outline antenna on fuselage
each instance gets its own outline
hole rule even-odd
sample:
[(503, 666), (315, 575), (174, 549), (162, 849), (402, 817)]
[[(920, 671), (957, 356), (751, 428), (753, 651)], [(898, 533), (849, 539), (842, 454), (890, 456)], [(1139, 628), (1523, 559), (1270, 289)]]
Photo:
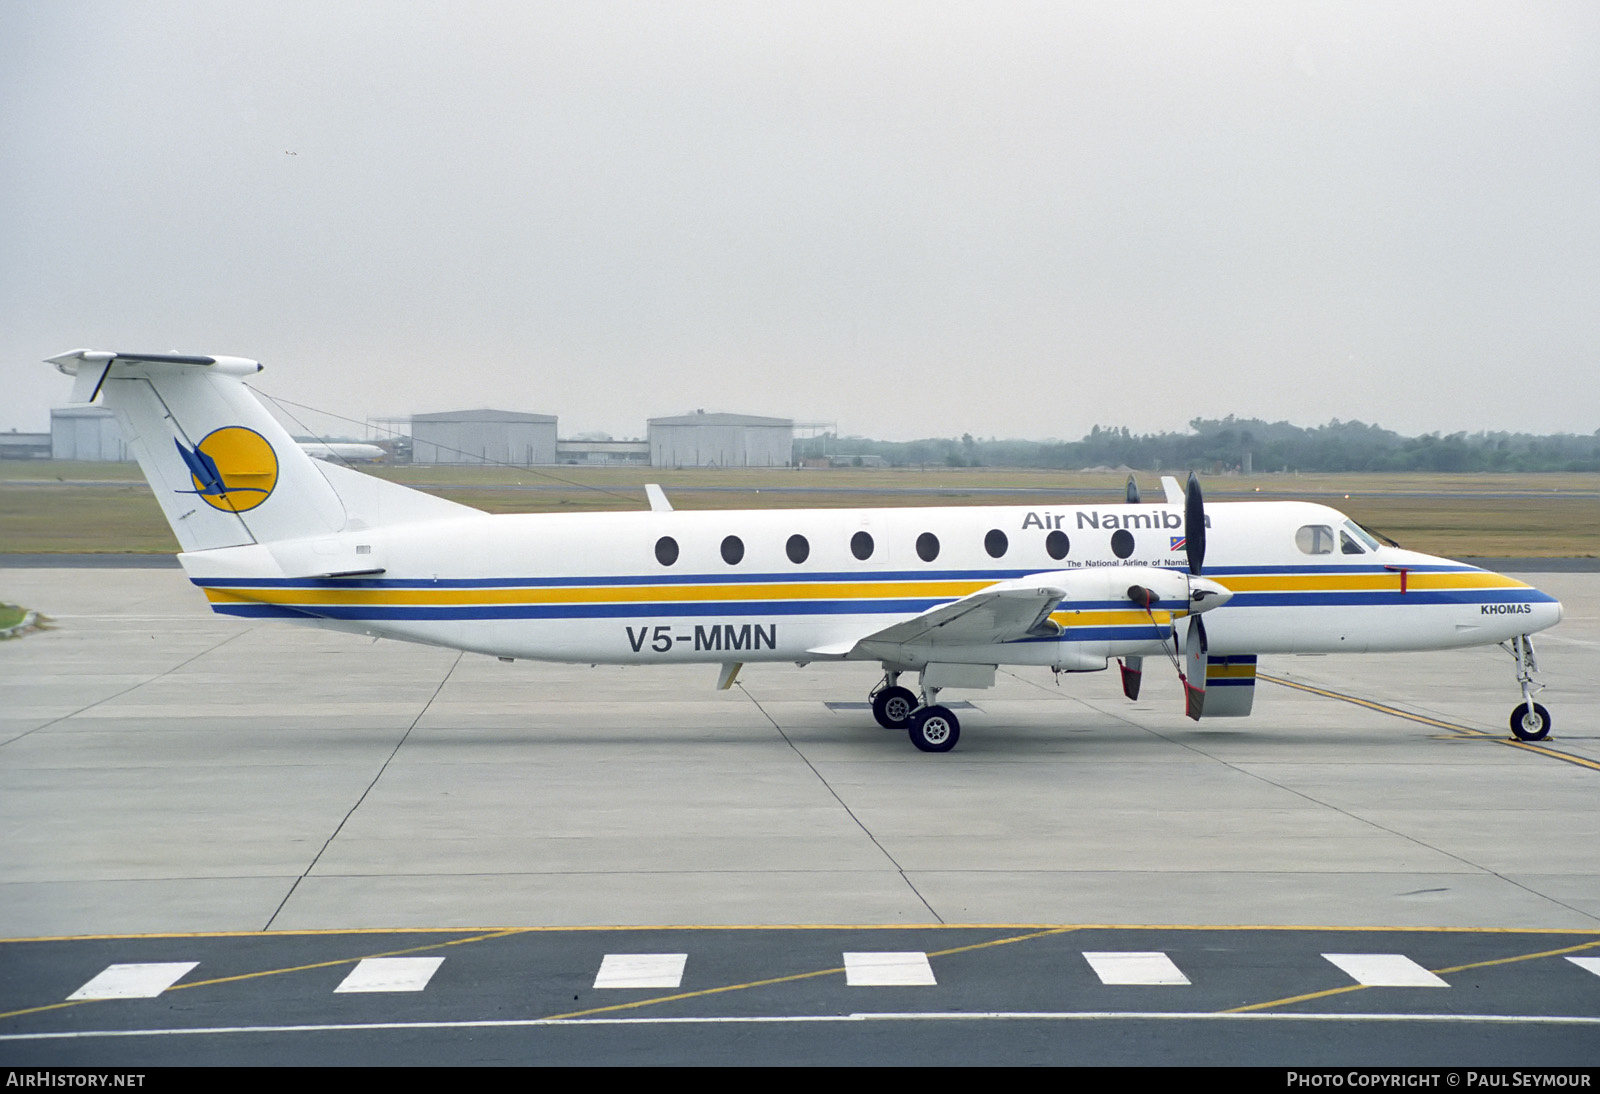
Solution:
[(651, 512), (673, 512), (673, 507), (659, 484), (646, 483), (645, 490)]

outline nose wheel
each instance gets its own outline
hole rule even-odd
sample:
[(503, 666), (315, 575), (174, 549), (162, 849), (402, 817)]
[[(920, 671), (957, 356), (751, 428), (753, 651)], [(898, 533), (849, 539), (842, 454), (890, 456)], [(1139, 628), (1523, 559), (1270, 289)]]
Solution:
[(1552, 722), (1548, 710), (1539, 703), (1530, 703), (1525, 706), (1521, 704), (1512, 711), (1510, 719), (1510, 730), (1516, 738), (1523, 741), (1543, 741), (1549, 734)]
[(1503, 648), (1507, 648), (1516, 661), (1517, 675), (1523, 698), (1511, 713), (1509, 724), (1513, 736), (1522, 741), (1539, 741), (1547, 738), (1553, 723), (1547, 708), (1533, 701), (1533, 696), (1544, 688), (1533, 678), (1538, 671), (1531, 639), (1528, 635), (1519, 635), (1507, 643), (1502, 643)]

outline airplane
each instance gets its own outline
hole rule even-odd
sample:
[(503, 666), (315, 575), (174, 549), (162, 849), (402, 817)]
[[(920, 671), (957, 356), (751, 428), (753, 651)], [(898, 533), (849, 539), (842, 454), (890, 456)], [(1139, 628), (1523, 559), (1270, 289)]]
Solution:
[(299, 448), (314, 459), (373, 463), (380, 462), (387, 458), (388, 453), (379, 445), (356, 442), (312, 442), (300, 441)]
[(589, 514), (492, 514), (310, 458), (245, 384), (263, 365), (237, 357), (79, 350), (46, 359), (74, 379), (73, 402), (101, 401), (113, 412), (181, 546), (180, 563), (217, 614), (280, 620), (515, 659), (578, 663), (718, 665), (717, 687), (727, 689), (747, 662), (876, 662), (883, 675), (868, 695), (875, 719), (926, 752), (949, 752), (960, 738), (960, 720), (938, 697), (943, 690), (990, 688), (1000, 666), (1048, 668), (1057, 673), (1104, 671), (1117, 660), (1125, 695), (1138, 698), (1146, 657), (1168, 658), (1182, 683), (1186, 715), (1195, 720), (1249, 715), (1260, 655), (1436, 650), (1498, 643), (1512, 655), (1522, 696), (1509, 721), (1517, 739), (1543, 740), (1553, 723), (1540, 703), (1531, 635), (1559, 623), (1563, 609), (1555, 598), (1510, 577), (1384, 543), (1334, 508), (1295, 500), (1205, 504), (1198, 480), (1163, 479), (1162, 501), (1144, 504), (1132, 479), (1120, 504), (677, 512), (658, 485), (647, 486), (648, 510)]

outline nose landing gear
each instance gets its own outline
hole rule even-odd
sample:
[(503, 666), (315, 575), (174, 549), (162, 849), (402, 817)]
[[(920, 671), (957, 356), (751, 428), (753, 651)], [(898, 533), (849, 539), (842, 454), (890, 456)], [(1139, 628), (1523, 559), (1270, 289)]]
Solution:
[(1501, 643), (1512, 655), (1516, 662), (1518, 682), (1524, 699), (1512, 710), (1509, 722), (1511, 732), (1520, 741), (1539, 741), (1548, 737), (1552, 724), (1551, 716), (1545, 707), (1533, 701), (1533, 696), (1545, 687), (1535, 681), (1534, 676), (1538, 670), (1530, 635), (1518, 635), (1508, 643)]

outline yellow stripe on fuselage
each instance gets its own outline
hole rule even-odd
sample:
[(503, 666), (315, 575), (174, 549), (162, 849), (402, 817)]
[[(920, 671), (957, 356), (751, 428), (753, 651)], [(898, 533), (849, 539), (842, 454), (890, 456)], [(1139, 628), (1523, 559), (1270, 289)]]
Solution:
[[(1400, 587), (1401, 573), (1396, 571), (1387, 573), (1366, 573), (1346, 575), (1324, 573), (1297, 575), (1276, 574), (1220, 576), (1211, 578), (1234, 592), (1345, 591), (1395, 591)], [(1421, 572), (1407, 571), (1406, 586), (1411, 590), (1452, 590), (1494, 588), (1528, 588), (1525, 583), (1499, 574), (1487, 572)]]
[[(1065, 627), (1100, 627), (1118, 625), (1151, 625), (1152, 616), (1141, 610), (1089, 609), (1052, 612), (1050, 619)], [(1154, 611), (1154, 623), (1161, 627), (1170, 626), (1174, 617), (1186, 614), (1182, 612)]]
[[(895, 599), (955, 600), (995, 585), (993, 580), (949, 580), (918, 582), (788, 582), (753, 584), (705, 584), (499, 587), (480, 588), (310, 587), (208, 587), (203, 590), (212, 604), (255, 603), (301, 606), (414, 606), (457, 607), (491, 605), (669, 603), (702, 603), (710, 601), (833, 601)], [(1248, 574), (1214, 578), (1233, 592), (1325, 592), (1398, 591), (1401, 575), (1397, 573)], [(1493, 572), (1407, 572), (1408, 590), (1453, 590), (1530, 587), (1522, 582)], [(1096, 625), (1149, 623), (1149, 616), (1137, 610), (1088, 609)], [(1066, 626), (1077, 613), (1068, 607), (1051, 616)], [(1157, 613), (1162, 626), (1187, 613)]]
[(740, 600), (822, 600), (894, 598), (956, 599), (992, 585), (993, 581), (952, 581), (916, 583), (793, 583), (754, 585), (698, 585), (523, 588), (514, 587), (427, 589), (362, 588), (205, 588), (206, 596), (214, 603), (246, 602), (295, 605), (465, 606), (469, 605), (735, 601)]

